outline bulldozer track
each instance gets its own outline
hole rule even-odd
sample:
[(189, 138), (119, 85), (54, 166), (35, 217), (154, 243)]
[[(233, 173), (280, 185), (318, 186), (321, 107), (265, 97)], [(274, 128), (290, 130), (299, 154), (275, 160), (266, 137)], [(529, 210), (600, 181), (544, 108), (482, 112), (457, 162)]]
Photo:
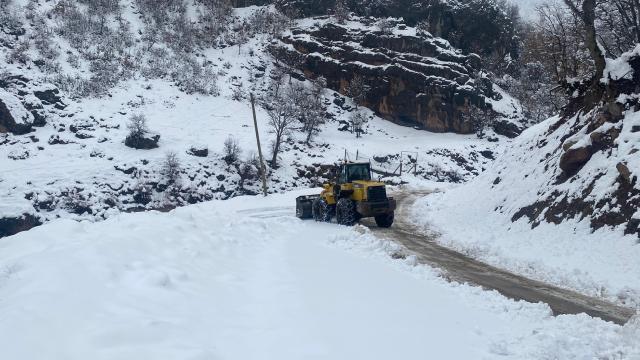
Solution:
[(489, 290), (496, 290), (506, 297), (517, 300), (523, 300), (534, 303), (542, 302), (549, 305), (554, 315), (583, 313), (622, 325), (626, 323), (635, 313), (634, 309), (619, 306), (598, 298), (591, 297), (572, 291), (531, 279), (500, 269), (477, 260), (438, 244), (432, 235), (423, 234), (407, 221), (409, 217), (409, 209), (416, 199), (429, 193), (424, 191), (420, 192), (399, 191), (393, 194), (398, 201), (398, 208), (396, 212), (396, 223), (389, 229), (378, 228), (375, 223), (367, 219), (362, 220), (363, 225), (370, 227), (374, 234), (378, 234), (401, 244), (410, 252), (415, 255), (420, 263), (429, 265), (441, 269), (445, 278), (450, 281), (473, 284)]

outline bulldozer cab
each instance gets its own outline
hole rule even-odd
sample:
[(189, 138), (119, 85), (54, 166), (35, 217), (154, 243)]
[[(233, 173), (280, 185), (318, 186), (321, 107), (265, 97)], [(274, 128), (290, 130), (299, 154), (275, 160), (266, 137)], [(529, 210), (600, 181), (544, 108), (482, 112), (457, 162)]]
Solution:
[(371, 169), (369, 163), (347, 163), (340, 166), (337, 182), (339, 184), (344, 184), (351, 183), (354, 181), (371, 181)]

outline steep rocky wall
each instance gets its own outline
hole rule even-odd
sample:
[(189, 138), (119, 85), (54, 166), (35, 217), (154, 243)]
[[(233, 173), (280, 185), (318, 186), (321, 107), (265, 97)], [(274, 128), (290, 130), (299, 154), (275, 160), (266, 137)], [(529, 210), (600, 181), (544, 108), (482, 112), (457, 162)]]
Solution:
[[(403, 19), (410, 25), (424, 24), (433, 35), (447, 39), (454, 47), (462, 49), (465, 53), (476, 52), (485, 55), (511, 53), (514, 57), (518, 55), (518, 38), (515, 34), (515, 28), (513, 22), (498, 3), (484, 0), (391, 0), (387, 1), (371, 0), (346, 0), (345, 2), (350, 11), (360, 16), (372, 16), (380, 18), (394, 17)], [(336, 0), (275, 0), (276, 6), (286, 13), (304, 17), (331, 14), (336, 5)]]
[(472, 105), (486, 110), (485, 96), (492, 96), (491, 84), (482, 79), (473, 79), (480, 66), (480, 59), (476, 56), (463, 55), (451, 47), (444, 40), (424, 34), (417, 36), (415, 30), (400, 25), (394, 34), (383, 34), (370, 28), (355, 28), (327, 23), (323, 25), (292, 29), (292, 34), (284, 37), (271, 48), (277, 58), (298, 66), (310, 77), (324, 76), (329, 87), (346, 95), (355, 77), (363, 78), (370, 89), (360, 103), (370, 108), (386, 119), (402, 124), (417, 125), (429, 131), (440, 132), (470, 133), (474, 131), (469, 112)]

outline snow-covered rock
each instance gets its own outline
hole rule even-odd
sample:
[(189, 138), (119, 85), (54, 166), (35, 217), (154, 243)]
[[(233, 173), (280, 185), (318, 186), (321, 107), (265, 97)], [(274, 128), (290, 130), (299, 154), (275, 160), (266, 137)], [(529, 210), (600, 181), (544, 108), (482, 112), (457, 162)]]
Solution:
[(19, 135), (25, 134), (31, 131), (34, 119), (32, 114), (27, 110), (17, 97), (3, 89), (0, 89), (0, 132), (10, 132)]

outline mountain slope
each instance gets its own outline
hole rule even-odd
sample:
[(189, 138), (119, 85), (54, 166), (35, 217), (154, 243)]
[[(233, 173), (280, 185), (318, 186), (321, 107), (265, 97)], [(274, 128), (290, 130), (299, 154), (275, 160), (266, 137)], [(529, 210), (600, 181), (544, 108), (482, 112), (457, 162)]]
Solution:
[[(189, 3), (187, 8), (157, 13), (147, 8), (144, 0), (120, 1), (120, 7), (103, 9), (107, 26), (83, 4), (51, 3), (12, 0), (7, 12), (15, 24), (0, 31), (0, 62), (6, 66), (0, 77), (3, 87), (0, 104), (14, 104), (11, 119), (0, 110), (0, 125), (17, 119), (25, 124), (25, 130), (0, 133), (0, 157), (4, 170), (0, 175), (0, 237), (60, 217), (98, 221), (122, 212), (169, 208), (197, 202), (260, 192), (255, 142), (249, 92), (253, 92), (258, 100), (257, 112), (263, 151), (270, 159), (273, 136), (269, 123), (269, 100), (275, 88), (311, 89), (310, 81), (274, 60), (267, 51), (276, 30), (287, 35), (280, 15), (270, 6), (230, 9), (222, 30), (215, 37), (202, 3)], [(315, 186), (328, 176), (327, 166), (346, 157), (370, 162), (385, 173), (397, 172), (401, 161), (412, 172), (388, 179), (391, 183), (465, 181), (479, 174), (494, 159), (494, 154), (507, 140), (490, 132), (485, 140), (472, 135), (434, 134), (392, 124), (361, 108), (366, 122), (363, 136), (357, 139), (349, 124), (355, 105), (349, 97), (322, 88), (322, 121), (310, 143), (297, 121), (286, 134), (278, 162), (284, 166), (269, 169), (269, 191), (278, 192), (299, 187)], [(139, 150), (125, 146), (131, 120), (136, 115), (145, 115), (149, 132), (160, 136), (157, 149)], [(174, 153), (180, 168), (176, 180), (165, 175), (167, 153)], [(224, 152), (228, 138), (242, 150), (237, 158), (229, 162)], [(71, 31), (79, 23), (87, 28), (85, 38)], [(504, 96), (503, 101), (518, 104), (515, 100)], [(185, 17), (191, 20), (191, 27), (184, 25)], [(117, 34), (126, 34), (122, 41)], [(105, 50), (111, 57), (103, 58)]]
[[(640, 197), (637, 170), (640, 165), (639, 145), (640, 115), (637, 88), (640, 78), (640, 47), (615, 60), (609, 60), (605, 82), (616, 96), (591, 109), (579, 106), (582, 100), (578, 96), (572, 100), (572, 105), (580, 110), (550, 119), (525, 131), (497, 160), (490, 169), (468, 185), (426, 198), (416, 212), (417, 221), (433, 230), (443, 232), (442, 242), (496, 265), (543, 280), (632, 306), (640, 305), (640, 267), (637, 260), (640, 255), (640, 213), (637, 208)], [(420, 219), (421, 212), (427, 212), (427, 218)]]

